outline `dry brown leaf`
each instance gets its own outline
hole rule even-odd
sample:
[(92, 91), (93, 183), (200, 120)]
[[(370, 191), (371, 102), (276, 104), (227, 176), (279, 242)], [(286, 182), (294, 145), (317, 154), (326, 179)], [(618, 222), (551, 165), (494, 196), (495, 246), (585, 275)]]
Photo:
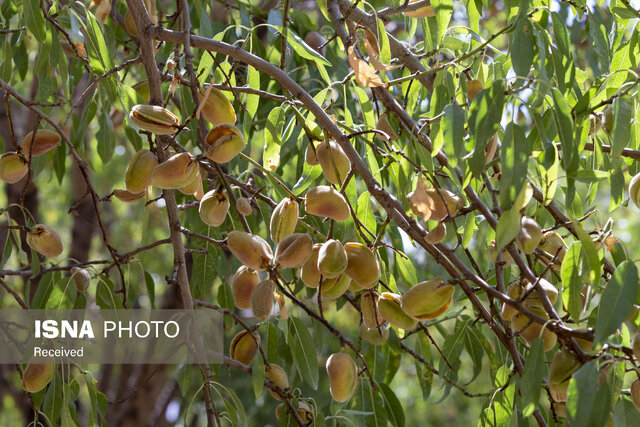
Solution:
[(373, 52), (377, 56), (381, 55), (380, 54), (377, 37), (372, 31), (365, 27), (365, 41), (364, 39), (365, 46), (369, 55)]
[(433, 198), (428, 195), (426, 190), (429, 188), (424, 180), (422, 178), (413, 192), (409, 193), (407, 197), (412, 211), (417, 215), (422, 215), (424, 220), (428, 221), (436, 207)]
[[(409, 17), (416, 18), (432, 17), (436, 15), (435, 14), (433, 9), (430, 5), (428, 6), (422, 7), (414, 11), (411, 11), (403, 12), (404, 15)], [(409, 4), (415, 3), (422, 0), (412, 0), (408, 2), (410, 3)]]
[(383, 113), (379, 118), (376, 124), (376, 129), (385, 133), (388, 137), (384, 137), (383, 135), (378, 134), (382, 139), (386, 141), (391, 140), (396, 140), (398, 137), (391, 126), (389, 122), (387, 117), (387, 113)]
[(386, 84), (382, 82), (380, 78), (375, 72), (375, 70), (364, 61), (356, 56), (356, 54), (353, 45), (348, 48), (348, 60), (354, 72), (356, 83), (364, 87), (382, 87)]
[(367, 29), (366, 37), (364, 41), (365, 48), (369, 57), (369, 60), (374, 69), (378, 71), (389, 71), (395, 69), (399, 67), (399, 65), (387, 65), (377, 59), (380, 54), (379, 48), (375, 37), (372, 32)]

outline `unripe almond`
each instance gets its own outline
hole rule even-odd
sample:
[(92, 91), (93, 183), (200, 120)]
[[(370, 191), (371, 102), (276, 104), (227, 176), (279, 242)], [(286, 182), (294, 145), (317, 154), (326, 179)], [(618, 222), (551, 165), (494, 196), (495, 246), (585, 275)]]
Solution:
[(275, 243), (279, 243), (284, 238), (294, 233), (296, 226), (297, 226), (299, 205), (296, 200), (289, 198), (285, 198), (275, 207), (270, 220), (270, 234), (271, 238)]
[(317, 288), (320, 284), (321, 275), (318, 269), (318, 257), (320, 249), (323, 244), (315, 244), (312, 249), (311, 255), (309, 257), (303, 265), (300, 273), (301, 279), (306, 286), (313, 288)]
[(275, 289), (275, 283), (271, 280), (264, 280), (256, 286), (251, 295), (251, 308), (255, 317), (259, 320), (265, 320), (270, 317), (273, 307), (274, 302), (273, 293)]
[(206, 193), (200, 202), (199, 209), (199, 215), (203, 222), (210, 226), (216, 227), (221, 225), (224, 221), (229, 210), (230, 205), (227, 196), (223, 193), (225, 192), (215, 189)]
[(305, 210), (312, 215), (329, 218), (338, 221), (346, 221), (350, 216), (349, 207), (344, 197), (336, 190), (328, 186), (321, 185), (307, 191), (305, 199)]
[(159, 164), (154, 153), (146, 149), (142, 149), (137, 152), (129, 164), (125, 174), (125, 186), (127, 190), (133, 193), (139, 193), (144, 191), (151, 183), (151, 177), (155, 168)]
[(565, 349), (562, 349), (556, 353), (551, 362), (549, 373), (549, 378), (548, 383), (551, 396), (555, 402), (567, 402), (567, 392), (571, 377), (578, 369), (580, 367), (580, 363), (574, 355)]
[(637, 173), (632, 179), (629, 185), (629, 198), (636, 206), (640, 208), (640, 173)]
[[(313, 419), (313, 412), (305, 402), (299, 400), (297, 403), (297, 411), (298, 415), (302, 421), (306, 424), (310, 423)], [(276, 419), (280, 420), (283, 411), (288, 411), (288, 409), (285, 409), (285, 404), (281, 402), (276, 408)]]
[(138, 35), (137, 29), (133, 15), (128, 9), (127, 11), (124, 18), (124, 26), (126, 31), (129, 35), (133, 37), (137, 37)]
[[(557, 340), (557, 336), (547, 328), (543, 329), (542, 325), (532, 321), (531, 322), (527, 316), (520, 312), (518, 312), (511, 318), (511, 326), (514, 332), (519, 334), (529, 345), (542, 334), (543, 347), (545, 352), (550, 350), (554, 347)], [(532, 307), (531, 310), (539, 316), (548, 319), (548, 316), (546, 312), (537, 308)]]
[(326, 369), (329, 377), (330, 385), (330, 390), (333, 400), (340, 402), (347, 402), (355, 390), (358, 380), (358, 369), (352, 357), (346, 353), (341, 352), (332, 354), (327, 360), (326, 365)]
[(378, 300), (378, 295), (374, 293), (368, 292), (362, 295), (360, 302), (360, 306), (364, 325), (368, 328), (373, 328), (377, 329), (386, 323), (386, 321), (378, 310), (377, 306)]
[(22, 156), (15, 152), (7, 152), (0, 157), (0, 178), (7, 183), (13, 184), (21, 180), (28, 172), (28, 164)]
[(203, 188), (202, 184), (202, 180), (199, 168), (192, 181), (186, 185), (178, 189), (182, 193), (188, 195), (195, 195), (196, 199), (201, 200), (204, 196)]
[(351, 163), (350, 161), (340, 146), (335, 141), (326, 141), (319, 144), (316, 148), (316, 156), (322, 168), (325, 177), (331, 184), (341, 185), (344, 181), (351, 167)]
[[(38, 129), (36, 132), (34, 138), (34, 132), (28, 133), (23, 139), (21, 144), (23, 153), (27, 158), (30, 156), (34, 157), (42, 155), (58, 146), (60, 144), (61, 138), (58, 133), (47, 129)], [(33, 149), (31, 146), (33, 140)]]
[(184, 152), (173, 156), (164, 162), (157, 165), (154, 169), (152, 175), (152, 184), (162, 189), (178, 189), (184, 187), (193, 181), (199, 171), (198, 164), (192, 160), (192, 156), (188, 153)]
[(83, 293), (87, 290), (90, 283), (91, 278), (89, 272), (83, 268), (73, 267), (71, 270), (73, 280), (74, 280), (78, 293)]
[[(501, 311), (501, 317), (506, 321), (510, 321), (515, 315), (518, 311), (515, 307), (505, 303), (503, 303)], [(506, 293), (510, 298), (515, 299), (519, 299), (522, 295), (522, 288), (519, 283), (514, 282), (507, 288)]]
[(55, 371), (55, 364), (51, 362), (48, 363), (43, 360), (39, 360), (31, 359), (27, 365), (24, 371), (22, 379), (22, 389), (30, 393), (36, 393), (44, 389), (51, 380)]
[[(543, 305), (536, 290), (533, 288), (533, 284), (527, 282), (524, 288), (524, 292), (527, 296), (525, 302), (528, 307), (536, 307), (543, 308)], [(552, 305), (556, 302), (559, 292), (555, 286), (545, 279), (539, 278), (538, 282), (542, 289), (543, 289)]]
[(241, 197), (236, 200), (236, 209), (240, 214), (244, 216), (248, 216), (251, 215), (252, 211), (251, 205), (249, 199), (248, 199), (244, 197)]
[(361, 323), (360, 328), (360, 337), (371, 344), (375, 346), (384, 344), (388, 340), (389, 334), (389, 327), (373, 328), (367, 328), (367, 326)]
[[(496, 248), (495, 241), (492, 241), (488, 248), (489, 257), (494, 265), (497, 261), (497, 253)], [(513, 263), (513, 259), (509, 252), (505, 249), (503, 249), (502, 254), (502, 262), (504, 263), (503, 268), (505, 268), (509, 266)]]
[(427, 234), (426, 234), (424, 238), (427, 243), (432, 244), (436, 244), (441, 242), (446, 236), (446, 228), (444, 223), (440, 222)]
[(140, 200), (145, 197), (147, 193), (146, 191), (142, 191), (138, 193), (133, 193), (127, 190), (118, 189), (114, 189), (113, 192), (115, 197), (119, 200), (123, 202), (128, 203), (134, 202)]
[(344, 249), (347, 255), (348, 263), (345, 272), (354, 282), (362, 288), (367, 289), (373, 288), (378, 282), (380, 275), (379, 267), (373, 251), (363, 244), (356, 242), (349, 242), (344, 245)]
[(260, 343), (260, 336), (256, 334), (252, 336), (247, 330), (243, 330), (234, 336), (230, 345), (230, 357), (235, 360), (240, 362), (245, 365), (250, 366), (258, 351), (258, 346)]
[(167, 109), (159, 106), (152, 105), (138, 104), (133, 107), (129, 116), (131, 121), (142, 130), (148, 131), (156, 135), (166, 135), (175, 133), (179, 124), (179, 118)]
[(309, 165), (314, 166), (320, 164), (316, 153), (316, 149), (310, 144), (306, 147), (305, 154), (305, 160)]
[(266, 270), (273, 256), (272, 251), (267, 242), (259, 236), (240, 231), (231, 231), (227, 237), (227, 243), (230, 251), (246, 266), (258, 271)]
[(328, 279), (324, 280), (320, 287), (322, 297), (328, 300), (334, 300), (338, 298), (344, 294), (349, 287), (351, 280), (346, 274), (342, 274), (335, 278)]
[(521, 220), (521, 228), (516, 238), (516, 242), (519, 249), (523, 251), (527, 254), (532, 254), (542, 239), (542, 232), (541, 228), (533, 218), (523, 216)]
[(230, 102), (223, 92), (215, 88), (211, 87), (209, 91), (209, 85), (205, 85), (198, 93), (200, 103), (204, 103), (201, 111), (204, 118), (214, 126), (224, 123), (232, 124), (236, 124), (236, 114)]
[[(281, 366), (272, 363), (265, 367), (265, 373), (266, 377), (270, 379), (274, 384), (283, 389), (287, 389), (289, 386), (288, 377), (286, 372)], [(283, 400), (278, 394), (271, 390), (269, 390), (271, 394), (274, 398), (278, 400)]]
[(205, 141), (209, 147), (205, 155), (209, 159), (218, 163), (226, 163), (230, 161), (234, 158), (245, 148), (246, 144), (243, 136), (240, 130), (233, 125), (228, 123), (222, 123), (210, 130), (206, 137)]
[(565, 255), (568, 248), (566, 244), (562, 238), (559, 234), (553, 231), (548, 232), (544, 233), (538, 247), (552, 256), (556, 256), (559, 261), (563, 260)]
[(240, 309), (247, 309), (251, 308), (251, 295), (256, 286), (261, 282), (258, 273), (245, 266), (241, 266), (234, 275), (232, 281), (232, 293), (235, 306)]
[(401, 329), (409, 330), (414, 328), (417, 324), (416, 320), (411, 317), (404, 312), (401, 307), (401, 296), (397, 294), (388, 292), (380, 294), (378, 301), (378, 311), (383, 318), (392, 324)]
[(324, 278), (333, 278), (338, 276), (344, 272), (348, 263), (347, 255), (341, 242), (331, 239), (324, 243), (320, 249), (318, 256), (318, 270)]
[(313, 245), (311, 237), (305, 233), (295, 233), (286, 237), (279, 242), (274, 257), (274, 263), (278, 266), (285, 268), (297, 268), (304, 264), (311, 254)]
[(442, 284), (442, 277), (437, 278), (417, 284), (408, 290), (402, 297), (401, 306), (405, 313), (418, 320), (424, 320), (434, 318), (446, 310), (451, 301), (454, 290), (452, 284)]
[(634, 406), (639, 410), (640, 410), (640, 379), (635, 379), (631, 385), (630, 390), (630, 392)]
[(41, 224), (37, 224), (30, 229), (27, 233), (26, 240), (27, 244), (37, 252), (46, 257), (53, 258), (59, 256), (63, 250), (63, 243), (58, 233), (51, 227)]

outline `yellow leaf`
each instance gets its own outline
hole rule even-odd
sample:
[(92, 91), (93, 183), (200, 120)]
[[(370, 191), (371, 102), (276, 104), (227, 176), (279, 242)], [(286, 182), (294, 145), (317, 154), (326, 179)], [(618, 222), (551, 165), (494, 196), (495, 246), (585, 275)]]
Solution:
[(348, 60), (352, 68), (353, 68), (356, 82), (361, 86), (366, 87), (382, 87), (386, 84), (382, 82), (380, 78), (375, 72), (375, 70), (364, 61), (356, 56), (354, 46), (350, 46), (348, 49)]

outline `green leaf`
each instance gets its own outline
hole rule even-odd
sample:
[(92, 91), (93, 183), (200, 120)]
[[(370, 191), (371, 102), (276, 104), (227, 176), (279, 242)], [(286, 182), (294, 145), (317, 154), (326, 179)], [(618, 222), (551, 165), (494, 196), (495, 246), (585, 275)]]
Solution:
[(252, 382), (254, 394), (256, 399), (258, 399), (262, 393), (264, 387), (265, 369), (264, 361), (261, 354), (259, 352), (254, 359), (251, 365), (252, 369)]
[(582, 244), (579, 242), (575, 242), (568, 249), (562, 261), (561, 272), (562, 285), (564, 289), (563, 294), (563, 302), (566, 307), (568, 312), (574, 321), (578, 322), (580, 318), (580, 314), (582, 310), (582, 302), (581, 295), (583, 284), (580, 274), (580, 268), (582, 260), (581, 254)]
[(359, 220), (363, 223), (366, 228), (374, 234), (377, 232), (376, 222), (375, 217), (371, 208), (371, 197), (369, 192), (364, 191), (358, 198), (356, 210), (356, 214)]
[[(247, 80), (249, 87), (255, 90), (260, 90), (260, 72), (253, 67), (249, 66), (247, 68)], [(250, 118), (254, 118), (259, 106), (260, 96), (256, 94), (247, 94), (247, 104), (246, 106), (248, 114)]]
[(391, 388), (387, 384), (383, 383), (377, 384), (380, 389), (386, 411), (389, 418), (389, 422), (395, 427), (403, 427), (405, 424), (405, 417), (403, 408), (400, 402)]
[(581, 224), (577, 220), (572, 220), (575, 231), (581, 241), (583, 249), (585, 252), (590, 268), (590, 272), (589, 279), (591, 283), (597, 283), (600, 278), (602, 270), (601, 252), (597, 248), (595, 244), (588, 233), (583, 229)]
[(577, 163), (578, 152), (578, 148), (574, 140), (574, 124), (570, 108), (561, 92), (557, 89), (553, 87), (552, 94), (555, 108), (553, 109), (554, 117), (562, 149), (562, 164), (567, 172), (575, 171), (575, 166), (572, 166), (575, 160)]
[(515, 200), (524, 184), (527, 172), (527, 165), (531, 151), (525, 135), (523, 129), (515, 123), (508, 123), (500, 150), (501, 170), (502, 176), (499, 182), (499, 188), (500, 204), (503, 210), (508, 209)]
[(115, 135), (112, 122), (107, 113), (106, 111), (98, 116), (99, 129), (96, 134), (97, 144), (97, 150), (103, 164), (107, 164), (112, 157), (115, 149)]
[(294, 50), (300, 57), (314, 61), (317, 64), (331, 67), (331, 63), (326, 60), (326, 58), (309, 46), (297, 34), (287, 27), (283, 33), (282, 26), (275, 26), (276, 29), (283, 35)]
[(46, 40), (46, 34), (45, 19), (40, 6), (41, 0), (24, 0), (23, 4), (24, 10), (24, 21), (26, 26), (38, 41), (43, 42)]
[(444, 115), (441, 119), (441, 129), (443, 133), (444, 141), (444, 150), (451, 167), (455, 167), (458, 163), (458, 159), (462, 158), (464, 154), (464, 139), (465, 135), (464, 126), (460, 126), (465, 120), (465, 114), (463, 109), (457, 104), (449, 104), (444, 107), (443, 111)]
[(541, 339), (537, 338), (532, 344), (526, 359), (524, 370), (520, 379), (520, 387), (522, 395), (522, 401), (523, 415), (528, 418), (533, 412), (537, 406), (542, 386), (542, 380), (547, 370), (545, 364), (544, 351)]
[(594, 338), (594, 344), (602, 343), (607, 337), (616, 331), (632, 309), (634, 304), (638, 297), (638, 273), (634, 264), (629, 261), (625, 261), (618, 266), (613, 276), (609, 281), (606, 286), (599, 306)]
[(503, 215), (499, 219), (496, 228), (496, 250), (499, 252), (516, 237), (520, 229), (521, 215), (517, 209), (510, 209), (510, 210), (503, 212)]
[(572, 377), (568, 389), (568, 399), (566, 403), (568, 415), (572, 425), (580, 426), (581, 425), (586, 425), (591, 414), (591, 410), (594, 404), (598, 382), (598, 375), (597, 362), (592, 361), (582, 366)]
[(535, 39), (533, 35), (533, 29), (529, 19), (525, 16), (521, 16), (517, 22), (515, 30), (512, 34), (512, 42), (510, 47), (510, 51), (513, 68), (517, 76), (526, 77), (529, 73), (535, 54)]
[(418, 277), (416, 273), (414, 265), (406, 255), (403, 256), (399, 253), (397, 251), (395, 256), (397, 269), (400, 274), (400, 276), (405, 283), (408, 288), (418, 283)]
[(318, 386), (319, 375), (316, 349), (311, 336), (307, 328), (302, 321), (296, 317), (292, 316), (289, 319), (289, 343), (291, 346), (292, 355), (296, 365), (298, 372), (304, 381), (311, 385), (315, 391)]
[(486, 161), (485, 147), (490, 138), (492, 138), (499, 128), (504, 108), (504, 88), (502, 80), (498, 80), (493, 83), (491, 87), (480, 92), (473, 101), (470, 108), (468, 125), (470, 134), (473, 141), (473, 156), (470, 164), (471, 169), (475, 176), (478, 176), (484, 168)]
[(144, 273), (145, 280), (145, 284), (150, 302), (151, 308), (155, 310), (155, 284), (153, 279), (151, 275), (145, 270)]
[(280, 158), (280, 147), (282, 144), (283, 130), (285, 122), (285, 113), (283, 107), (275, 107), (269, 114), (264, 132), (265, 144), (263, 159), (263, 166), (270, 171), (275, 170), (278, 166)]
[(622, 154), (624, 148), (628, 147), (631, 136), (631, 128), (633, 117), (632, 105), (624, 99), (616, 98), (613, 104), (613, 125), (611, 133), (611, 154), (612, 158), (616, 158)]

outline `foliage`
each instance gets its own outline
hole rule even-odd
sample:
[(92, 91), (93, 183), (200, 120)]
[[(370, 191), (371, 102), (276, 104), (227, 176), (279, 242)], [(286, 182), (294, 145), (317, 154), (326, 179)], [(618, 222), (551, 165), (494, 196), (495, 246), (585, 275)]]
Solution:
[[(227, 343), (243, 329), (258, 333), (260, 352), (246, 364), (227, 358), (222, 365), (161, 367), (157, 376), (176, 386), (168, 400), (147, 370), (138, 370), (133, 395), (144, 387), (145, 401), (167, 404), (167, 421), (186, 424), (375, 425), (514, 424), (639, 425), (630, 387), (637, 377), (640, 337), (633, 346), (639, 319), (637, 251), (625, 229), (640, 203), (636, 185), (625, 191), (640, 158), (640, 106), (637, 99), (640, 12), (628, 0), (570, 1), (373, 1), (327, 0), (308, 2), (252, 0), (220, 1), (144, 0), (78, 2), (27, 0), (5, 0), (0, 6), (0, 83), (6, 100), (7, 132), (3, 147), (24, 156), (26, 178), (7, 188), (0, 267), (1, 307), (80, 307), (93, 302), (105, 308), (184, 306), (223, 311)], [(285, 268), (276, 264), (250, 266), (275, 283), (275, 300), (252, 302), (276, 307), (261, 320), (235, 306), (233, 278), (245, 249), (235, 249), (227, 236), (234, 230), (262, 237), (277, 256), (273, 222), (282, 231), (289, 220), (275, 208), (283, 199), (297, 202), (300, 208), (295, 231), (309, 235), (316, 244), (331, 240), (360, 243), (373, 251), (374, 259), (356, 268), (353, 254), (341, 269), (352, 285), (335, 299), (323, 295), (331, 279), (314, 288), (301, 280), (300, 268)], [(0, 423), (15, 423), (24, 404), (29, 418), (51, 425), (135, 424), (118, 405), (133, 405), (128, 369), (61, 364), (45, 390), (31, 395), (32, 407), (16, 400), (3, 406)], [(161, 166), (172, 154), (186, 152), (203, 191), (151, 186), (132, 203), (121, 201), (126, 167), (140, 149), (152, 150)], [(231, 104), (243, 149), (228, 162), (211, 150), (232, 134), (213, 134), (200, 91), (219, 109)], [(67, 251), (78, 237), (70, 232), (79, 203), (88, 202), (97, 237), (86, 261), (70, 259)], [(342, 404), (325, 367), (330, 354), (346, 352), (358, 368), (352, 395)], [(38, 222), (57, 228), (67, 249), (59, 256), (45, 259), (20, 241)], [(38, 127), (58, 132), (62, 143), (38, 158), (23, 150), (22, 137)], [(388, 338), (378, 345), (360, 329), (368, 319), (364, 299), (374, 300), (373, 317), (381, 313)], [(92, 278), (86, 295), (68, 290), (72, 267), (87, 268)], [(558, 379), (549, 370), (561, 349), (576, 358), (578, 366)], [(33, 218), (24, 206), (28, 183), (40, 190), (40, 217)], [(161, 105), (176, 115), (141, 117), (129, 113), (139, 104)], [(309, 190), (329, 185), (343, 197), (319, 196), (318, 209), (307, 205)], [(215, 190), (214, 213), (203, 223), (201, 194)], [(414, 303), (436, 304), (438, 310), (407, 314), (409, 289)], [(379, 268), (380, 276), (369, 290), (354, 278)], [(289, 387), (268, 375), (274, 363), (285, 369)], [(140, 422), (152, 423), (152, 407), (137, 409)], [(240, 215), (238, 198), (249, 200), (251, 215)], [(74, 179), (85, 184), (85, 195), (71, 195)], [(17, 392), (20, 378), (2, 371)], [(284, 402), (277, 422), (275, 395)], [(37, 118), (33, 124), (23, 119), (28, 111)]]

